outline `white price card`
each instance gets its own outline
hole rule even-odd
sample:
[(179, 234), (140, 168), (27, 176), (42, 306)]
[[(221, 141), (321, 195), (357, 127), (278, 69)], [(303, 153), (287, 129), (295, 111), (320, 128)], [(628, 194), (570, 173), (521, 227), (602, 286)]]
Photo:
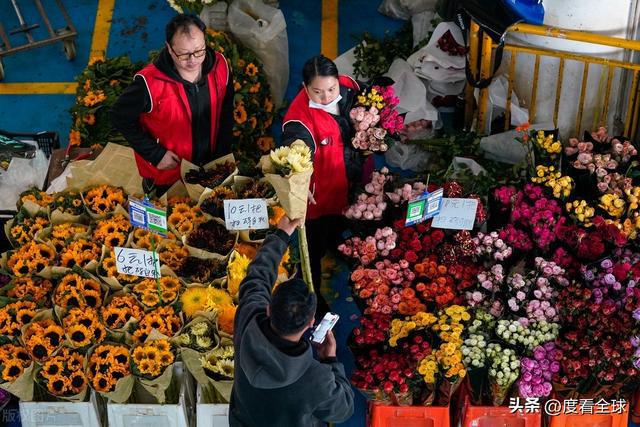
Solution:
[(473, 230), (478, 202), (476, 199), (457, 198), (442, 198), (440, 213), (432, 219), (432, 227), (436, 228), (465, 230)]
[(157, 253), (155, 252), (139, 249), (115, 247), (116, 266), (119, 273), (137, 276), (139, 277), (156, 278), (160, 277), (160, 261)]
[(224, 201), (225, 225), (228, 230), (246, 230), (269, 229), (269, 220), (266, 202), (264, 199), (230, 199)]

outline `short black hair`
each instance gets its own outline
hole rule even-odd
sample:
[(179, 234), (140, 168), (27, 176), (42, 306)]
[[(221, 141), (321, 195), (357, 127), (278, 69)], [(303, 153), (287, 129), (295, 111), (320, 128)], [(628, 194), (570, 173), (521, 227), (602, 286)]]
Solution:
[(172, 39), (176, 32), (180, 31), (187, 34), (190, 30), (190, 26), (194, 26), (199, 29), (205, 34), (206, 26), (202, 20), (198, 16), (191, 14), (180, 14), (173, 17), (166, 26), (165, 30), (166, 36), (166, 41), (170, 44)]
[(273, 293), (270, 308), (270, 322), (273, 329), (278, 333), (284, 335), (289, 335), (301, 332), (315, 314), (317, 301), (315, 293), (310, 290), (308, 285), (302, 280), (298, 278), (294, 278), (280, 284)]
[(334, 62), (323, 55), (319, 55), (309, 59), (304, 65), (302, 70), (304, 84), (309, 85), (314, 78), (319, 76), (324, 77), (333, 77), (338, 78), (338, 69)]

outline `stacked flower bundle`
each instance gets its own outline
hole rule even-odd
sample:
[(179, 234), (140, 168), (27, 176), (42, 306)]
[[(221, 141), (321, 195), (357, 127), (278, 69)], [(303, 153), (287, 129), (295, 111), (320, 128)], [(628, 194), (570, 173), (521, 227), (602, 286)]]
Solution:
[(352, 139), (352, 145), (358, 149), (376, 152), (385, 152), (399, 135), (399, 131), (404, 127), (403, 117), (399, 116), (396, 108), (399, 103), (392, 86), (381, 86), (375, 85), (370, 88), (365, 89), (358, 97), (356, 106), (349, 112), (355, 131), (355, 135)]

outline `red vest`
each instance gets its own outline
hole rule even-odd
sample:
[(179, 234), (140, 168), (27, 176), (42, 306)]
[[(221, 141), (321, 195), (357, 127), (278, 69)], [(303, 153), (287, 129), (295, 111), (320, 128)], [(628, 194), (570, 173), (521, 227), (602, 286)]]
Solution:
[[(310, 189), (314, 196), (316, 204), (308, 204), (306, 219), (314, 219), (327, 215), (341, 215), (343, 211), (348, 205), (348, 183), (346, 167), (344, 159), (344, 142), (342, 138), (339, 125), (331, 115), (323, 110), (309, 107), (309, 98), (307, 93), (303, 88), (294, 99), (284, 118), (283, 129), (288, 122), (297, 122), (305, 126), (311, 135), (315, 148), (313, 164), (314, 170), (311, 180)], [(352, 78), (345, 76), (339, 76), (340, 85), (359, 91), (359, 86)]]
[[(140, 122), (144, 129), (166, 148), (174, 152), (181, 158), (191, 161), (192, 157), (192, 135), (191, 112), (187, 96), (183, 84), (171, 78), (162, 72), (154, 64), (149, 64), (137, 74), (143, 77), (151, 99), (151, 112), (140, 114)], [(215, 67), (207, 75), (211, 107), (211, 153), (215, 150), (220, 113), (229, 77), (228, 66), (225, 57), (216, 51)], [(160, 170), (137, 154), (135, 156), (139, 172), (142, 177), (154, 179), (156, 185), (171, 185), (180, 179), (180, 167), (168, 170)]]

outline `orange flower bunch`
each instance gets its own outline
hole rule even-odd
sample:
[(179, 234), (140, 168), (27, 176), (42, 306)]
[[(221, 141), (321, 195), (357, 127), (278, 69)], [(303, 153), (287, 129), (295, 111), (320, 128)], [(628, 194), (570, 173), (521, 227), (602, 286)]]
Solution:
[(82, 348), (89, 345), (102, 342), (106, 336), (106, 331), (104, 325), (100, 322), (97, 310), (90, 308), (81, 309), (77, 308), (72, 308), (65, 316), (62, 321), (67, 339), (71, 346), (75, 348)]
[(52, 227), (51, 237), (55, 239), (59, 239), (65, 241), (72, 238), (78, 234), (85, 233), (89, 230), (88, 226), (81, 224), (64, 223), (60, 224), (57, 224)]
[(84, 239), (79, 239), (69, 243), (67, 247), (62, 250), (60, 254), (60, 264), (62, 267), (71, 268), (77, 265), (84, 268), (91, 261), (99, 259), (101, 252), (101, 247), (91, 241)]
[(67, 347), (63, 347), (60, 352), (45, 362), (38, 374), (41, 381), (46, 384), (47, 389), (53, 396), (71, 396), (76, 395), (84, 391), (88, 384), (86, 376), (84, 372), (85, 356), (78, 352), (71, 350)]
[(220, 330), (228, 334), (233, 335), (234, 331), (234, 321), (237, 308), (235, 305), (228, 305), (222, 307), (218, 310), (217, 317), (218, 326)]
[(162, 237), (155, 234), (147, 230), (139, 228), (136, 228), (133, 233), (133, 243), (138, 247), (142, 249), (151, 250), (152, 248), (152, 241), (151, 243), (152, 234), (155, 241), (154, 245), (157, 247), (159, 243), (166, 239), (171, 240), (175, 240), (175, 235), (170, 232), (167, 233), (167, 237)]
[(113, 391), (118, 380), (130, 374), (129, 350), (125, 346), (108, 344), (97, 346), (89, 358), (87, 372), (90, 383), (94, 390), (105, 393)]
[(53, 320), (47, 319), (30, 323), (24, 331), (23, 340), (25, 347), (33, 359), (39, 362), (47, 361), (61, 345), (64, 335), (64, 331), (62, 327), (56, 324)]
[(286, 213), (284, 209), (279, 205), (275, 205), (273, 206), (269, 206), (268, 210), (269, 212), (269, 223), (270, 227), (276, 227), (279, 222)]
[(133, 286), (133, 291), (134, 293), (145, 307), (153, 308), (161, 304), (160, 297), (162, 298), (162, 305), (169, 304), (173, 302), (179, 294), (181, 285), (179, 279), (172, 277), (166, 276), (160, 278), (160, 296), (158, 290), (158, 284), (155, 279), (145, 279)]
[(90, 308), (96, 308), (100, 307), (102, 300), (102, 291), (100, 283), (93, 279), (89, 278), (84, 278), (76, 273), (69, 273), (60, 280), (53, 297), (54, 304), (63, 308), (68, 309), (76, 307), (81, 309)]
[(100, 103), (106, 99), (106, 96), (102, 90), (96, 90), (95, 92), (93, 91), (88, 91), (86, 96), (84, 96), (83, 100), (83, 104), (88, 107), (90, 107), (96, 105)]
[(19, 245), (23, 245), (33, 239), (36, 233), (46, 227), (50, 224), (49, 220), (43, 215), (37, 215), (33, 218), (19, 213), (14, 219), (13, 225), (10, 230), (10, 237), (13, 242)]
[(101, 313), (102, 319), (108, 329), (114, 330), (119, 329), (124, 327), (128, 321), (132, 318), (139, 320), (143, 318), (144, 314), (143, 308), (141, 306), (134, 296), (129, 294), (114, 296), (108, 304), (101, 309)]
[(19, 199), (18, 208), (20, 208), (26, 201), (30, 201), (42, 207), (46, 207), (50, 205), (53, 201), (53, 197), (45, 192), (41, 191), (38, 188), (34, 187), (21, 193)]
[(179, 203), (174, 205), (167, 219), (168, 225), (172, 227), (179, 235), (183, 235), (187, 234), (193, 230), (195, 226), (205, 221), (205, 218), (202, 212), (198, 206), (192, 206), (187, 203)]
[(169, 341), (165, 339), (154, 340), (138, 346), (133, 349), (132, 356), (134, 367), (134, 372), (151, 379), (156, 378), (162, 374), (166, 368), (173, 364), (174, 358)]
[(133, 283), (139, 280), (139, 277), (132, 275), (125, 274), (117, 272), (117, 269), (114, 251), (110, 250), (109, 254), (103, 259), (99, 267), (98, 272), (100, 275), (108, 277), (117, 279), (121, 283)]
[(176, 241), (169, 241), (161, 248), (159, 252), (159, 256), (161, 264), (166, 265), (173, 270), (176, 271), (180, 270), (183, 266), (186, 259), (189, 255), (188, 249), (186, 248), (180, 243)]
[(30, 366), (32, 362), (30, 355), (23, 347), (11, 344), (5, 344), (0, 347), (0, 368), (1, 376), (0, 380), (3, 382), (13, 382), (23, 374), (24, 370)]
[(84, 211), (82, 199), (79, 193), (72, 191), (64, 191), (56, 194), (53, 203), (52, 208), (52, 212), (56, 210), (66, 214), (77, 215), (84, 213)]
[(182, 321), (178, 315), (177, 316), (172, 306), (163, 306), (147, 313), (143, 319), (139, 323), (137, 329), (134, 333), (134, 339), (138, 342), (144, 342), (149, 334), (154, 329), (163, 334), (169, 337), (171, 337), (181, 329), (182, 325)]
[(40, 271), (53, 263), (56, 255), (55, 250), (47, 244), (37, 243), (32, 240), (14, 252), (9, 258), (7, 264), (8, 268), (13, 272), (14, 276), (21, 277)]
[(6, 305), (0, 309), (0, 334), (12, 336), (16, 336), (20, 335), (21, 328), (32, 320), (37, 311), (37, 304), (33, 301), (17, 301)]
[(53, 284), (50, 280), (37, 277), (26, 276), (26, 277), (15, 278), (7, 292), (7, 297), (23, 300), (28, 300), (39, 303), (43, 303), (43, 305), (47, 306), (49, 302), (48, 297), (53, 288)]
[(90, 211), (95, 214), (102, 215), (113, 212), (118, 205), (124, 204), (125, 198), (124, 191), (120, 188), (113, 187), (108, 185), (101, 185), (86, 192), (84, 196), (85, 204)]
[(98, 244), (103, 244), (109, 247), (123, 246), (127, 241), (129, 232), (131, 231), (131, 225), (128, 219), (123, 214), (117, 214), (108, 219), (102, 220), (97, 222), (93, 235), (93, 240)]

